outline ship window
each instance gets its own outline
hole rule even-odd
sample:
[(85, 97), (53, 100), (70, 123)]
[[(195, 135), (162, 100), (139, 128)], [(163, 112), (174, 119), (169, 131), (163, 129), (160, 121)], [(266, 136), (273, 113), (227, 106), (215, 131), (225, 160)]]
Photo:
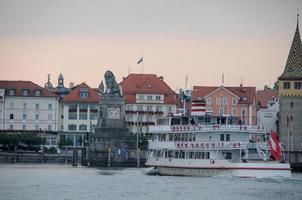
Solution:
[(230, 141), (230, 134), (226, 134), (226, 141)]
[(225, 153), (225, 159), (230, 159), (228, 160), (232, 159), (232, 153)]
[(224, 134), (220, 134), (220, 141), (224, 141)]

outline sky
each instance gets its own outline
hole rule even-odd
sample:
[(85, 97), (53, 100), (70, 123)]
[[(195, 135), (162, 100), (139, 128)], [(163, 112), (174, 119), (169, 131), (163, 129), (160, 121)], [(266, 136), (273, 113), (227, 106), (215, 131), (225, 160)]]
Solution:
[[(97, 87), (104, 78), (104, 73), (110, 69), (115, 75), (118, 82), (131, 73), (151, 73), (163, 77), (174, 91), (185, 87), (186, 74), (188, 77), (187, 88), (191, 89), (194, 85), (213, 86), (218, 86), (222, 84), (222, 74), (224, 74), (224, 86), (237, 86), (241, 83), (245, 86), (255, 86), (260, 90), (265, 85), (272, 86), (283, 71), (296, 27), (298, 8), (302, 9), (302, 0), (210, 0), (206, 1), (198, 0), (52, 0), (0, 0), (0, 80), (30, 80), (42, 86), (47, 82), (47, 74), (51, 74), (51, 81), (55, 87), (59, 73), (63, 74), (66, 87), (71, 82), (78, 84), (85, 82), (92, 87)], [(136, 63), (142, 56), (144, 60), (143, 65)]]

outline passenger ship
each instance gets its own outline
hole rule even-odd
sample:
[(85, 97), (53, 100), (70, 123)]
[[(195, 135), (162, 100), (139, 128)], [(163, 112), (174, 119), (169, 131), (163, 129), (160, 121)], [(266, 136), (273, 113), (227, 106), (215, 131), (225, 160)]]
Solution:
[(149, 144), (146, 165), (152, 167), (155, 172), (162, 175), (199, 176), (213, 176), (217, 175), (228, 176), (251, 177), (272, 177), (276, 176), (285, 177), (290, 177), (291, 173), (290, 165), (287, 163), (282, 163), (277, 160), (281, 160), (280, 151), (281, 146), (275, 138), (267, 139), (268, 135), (264, 132), (262, 127), (231, 125), (197, 125), (187, 117), (164, 117), (157, 119), (155, 126), (149, 126), (149, 130), (151, 137)]

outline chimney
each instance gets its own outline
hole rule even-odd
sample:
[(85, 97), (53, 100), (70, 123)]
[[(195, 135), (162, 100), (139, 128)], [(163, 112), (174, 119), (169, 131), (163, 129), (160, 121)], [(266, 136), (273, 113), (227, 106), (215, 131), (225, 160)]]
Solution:
[(70, 82), (69, 87), (70, 85), (70, 89), (72, 89), (74, 86), (75, 85), (74, 82)]

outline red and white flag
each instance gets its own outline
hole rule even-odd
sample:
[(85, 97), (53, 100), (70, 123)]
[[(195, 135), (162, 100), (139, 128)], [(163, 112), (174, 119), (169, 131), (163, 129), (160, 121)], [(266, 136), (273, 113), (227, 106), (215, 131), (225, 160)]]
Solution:
[(271, 130), (270, 134), (270, 138), (268, 142), (269, 146), (271, 150), (271, 154), (275, 159), (276, 160), (280, 160), (281, 158), (281, 146), (278, 140), (277, 139), (276, 134)]

